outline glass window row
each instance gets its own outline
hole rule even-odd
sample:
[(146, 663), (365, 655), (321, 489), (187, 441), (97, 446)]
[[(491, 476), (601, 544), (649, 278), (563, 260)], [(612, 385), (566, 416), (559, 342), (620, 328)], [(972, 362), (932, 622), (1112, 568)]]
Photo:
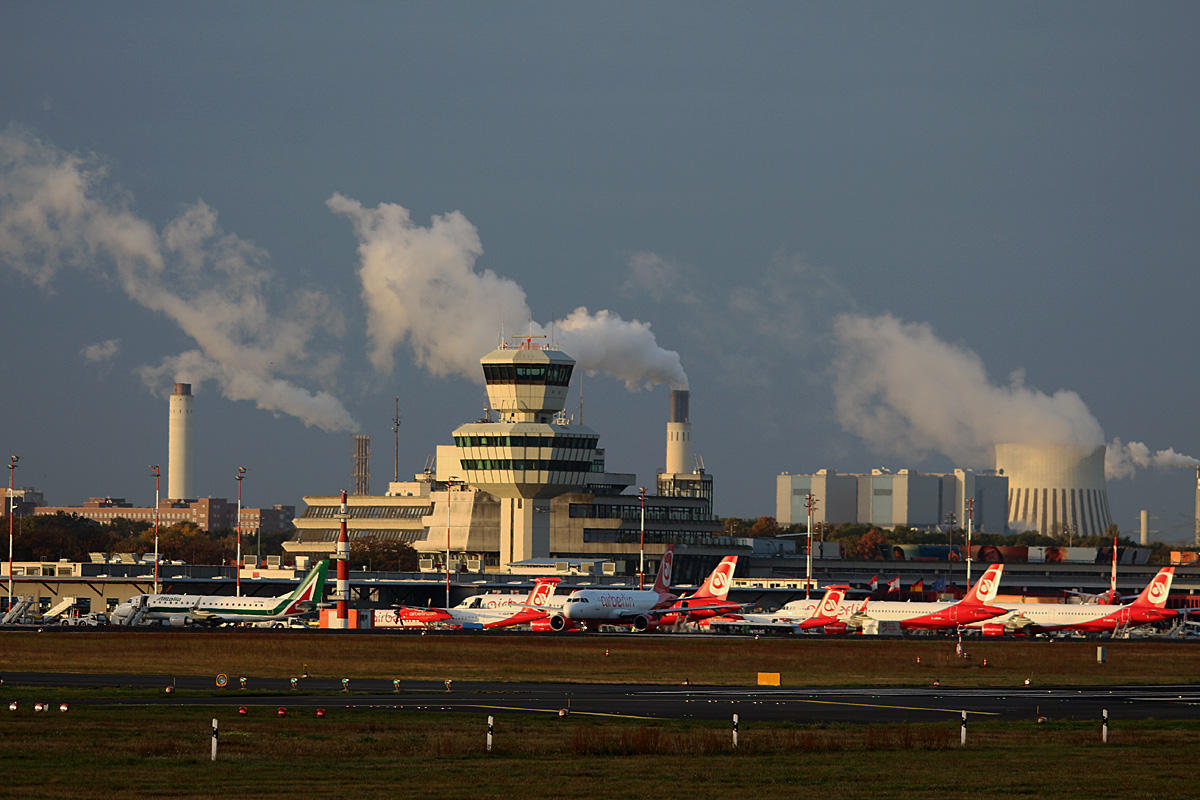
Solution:
[(498, 470), (509, 471), (520, 470), (533, 471), (588, 472), (591, 462), (583, 461), (573, 461), (549, 459), (544, 460), (534, 459), (461, 459), (462, 468), (466, 470)]
[[(433, 513), (433, 504), (424, 505), (390, 506), (348, 506), (346, 517), (350, 519), (418, 519)], [(307, 508), (301, 518), (317, 519), (341, 518), (340, 505), (332, 506), (316, 506)]]
[(530, 365), (518, 364), (483, 364), (485, 379), (488, 384), (522, 384), (535, 385), (568, 386), (573, 369), (572, 365), (563, 364)]
[(598, 436), (568, 435), (548, 436), (519, 435), (507, 436), (466, 435), (454, 437), (456, 446), (461, 448), (474, 447), (531, 447), (594, 450), (598, 443)]
[(679, 544), (721, 546), (730, 546), (730, 537), (703, 531), (658, 531), (646, 530), (643, 539), (640, 531), (636, 530), (584, 529), (583, 542), (622, 544), (639, 544), (640, 542), (660, 544)]
[[(640, 504), (633, 504), (571, 503), (569, 510), (569, 518), (618, 519), (625, 521), (640, 521), (642, 512)], [(646, 521), (670, 522), (713, 521), (716, 517), (700, 507), (647, 506), (644, 511)]]

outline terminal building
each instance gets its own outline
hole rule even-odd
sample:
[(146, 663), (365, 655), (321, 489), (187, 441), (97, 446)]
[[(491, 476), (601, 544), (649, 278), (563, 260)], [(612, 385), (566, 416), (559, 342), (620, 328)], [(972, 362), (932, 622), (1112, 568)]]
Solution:
[[(666, 469), (657, 475), (655, 494), (636, 489), (637, 475), (608, 471), (600, 435), (563, 412), (575, 361), (562, 351), (545, 347), (530, 336), (514, 347), (503, 346), (481, 358), (490, 406), (482, 418), (453, 430), (453, 444), (438, 446), (435, 464), (408, 482), (392, 482), (383, 496), (363, 495), (348, 497), (347, 527), (350, 538), (375, 537), (407, 541), (420, 553), (425, 571), (520, 571), (537, 568), (615, 574), (653, 573), (667, 545), (686, 545), (686, 553), (674, 563), (679, 579), (709, 571), (724, 555), (752, 552), (749, 541), (721, 535), (724, 526), (713, 511), (713, 478), (692, 455), (688, 391), (673, 390), (667, 434)], [(341, 521), (339, 494), (304, 496), (306, 509), (294, 522), (298, 534), (283, 545), (290, 554), (320, 557), (334, 552)]]
[[(191, 500), (161, 500), (158, 507), (135, 507), (123, 498), (107, 497), (92, 497), (80, 506), (65, 507), (49, 506), (31, 507), (29, 515), (40, 516), (62, 513), (109, 524), (118, 519), (156, 523), (163, 527), (185, 522), (195, 524), (203, 531), (238, 528), (238, 504), (222, 498), (202, 498)], [(269, 509), (242, 507), (240, 516), (241, 530), (264, 533), (278, 533), (290, 530), (296, 507), (289, 505), (276, 505)]]
[(905, 527), (923, 530), (933, 530), (948, 524), (965, 528), (968, 520), (968, 499), (972, 499), (971, 522), (975, 532), (1002, 533), (1007, 531), (1008, 509), (1008, 477), (1001, 474), (963, 470), (942, 474), (920, 473), (906, 468), (895, 472), (878, 468), (869, 473), (843, 474), (824, 469), (812, 474), (782, 474), (777, 477), (776, 498), (776, 518), (781, 525), (808, 524), (807, 497), (811, 495), (815, 501), (812, 516), (814, 525), (866, 524), (881, 528)]

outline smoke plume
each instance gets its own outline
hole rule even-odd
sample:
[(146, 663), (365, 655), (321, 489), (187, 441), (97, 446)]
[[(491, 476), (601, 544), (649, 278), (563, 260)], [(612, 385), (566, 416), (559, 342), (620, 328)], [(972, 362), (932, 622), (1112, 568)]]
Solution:
[(659, 347), (648, 323), (624, 320), (610, 310), (593, 313), (580, 306), (565, 318), (545, 325), (533, 324), (523, 288), (487, 269), (476, 270), (476, 261), (483, 252), (477, 229), (458, 211), (434, 216), (428, 228), (413, 223), (408, 209), (386, 202), (373, 209), (336, 193), (326, 203), (331, 210), (350, 219), (359, 241), (360, 274), (372, 365), (385, 375), (393, 370), (397, 348), (410, 347), (418, 364), (436, 375), (460, 375), (482, 382), (479, 357), (498, 346), (501, 330), (511, 334), (547, 334), (575, 358), (579, 367), (589, 372), (599, 372), (624, 381), (628, 389), (665, 383), (673, 388), (687, 388), (687, 380), (677, 353)]
[(1123, 443), (1119, 438), (1113, 440), (1107, 447), (1105, 465), (1106, 477), (1112, 479), (1130, 477), (1140, 468), (1170, 469), (1200, 466), (1200, 460), (1178, 453), (1172, 448), (1152, 452), (1145, 444), (1138, 442)]
[[(980, 468), (994, 468), (993, 444), (1010, 442), (1070, 445), (1094, 447), (1105, 443), (1102, 428), (1076, 392), (1060, 390), (1051, 396), (1024, 385), (1022, 373), (1013, 373), (1007, 386), (991, 384), (980, 358), (974, 352), (938, 339), (926, 323), (904, 323), (889, 314), (874, 318), (845, 314), (835, 318), (834, 331), (837, 354), (834, 364), (836, 413), (843, 428), (864, 438), (882, 451), (909, 457), (932, 450), (948, 457), (958, 465)], [(1111, 479), (1129, 477), (1139, 468), (1172, 468), (1200, 465), (1200, 461), (1170, 449), (1152, 452), (1145, 444), (1114, 439), (1107, 447), (1106, 476)]]
[[(289, 415), (328, 431), (354, 431), (358, 426), (338, 400), (326, 392), (313, 393), (288, 381), (285, 374), (326, 380), (337, 365), (337, 355), (315, 356), (309, 348), (317, 334), (341, 335), (341, 315), (316, 292), (294, 292), (273, 304), (267, 254), (252, 244), (220, 229), (215, 210), (197, 200), (160, 233), (129, 210), (127, 198), (109, 181), (105, 167), (94, 159), (71, 154), (12, 127), (0, 134), (0, 260), (48, 291), (61, 270), (74, 269), (97, 272), (99, 278), (114, 277), (130, 299), (174, 321), (199, 347), (141, 371), (153, 387), (172, 382), (213, 380), (230, 400), (253, 400), (259, 408)], [(116, 274), (108, 276), (99, 265), (111, 262)]]

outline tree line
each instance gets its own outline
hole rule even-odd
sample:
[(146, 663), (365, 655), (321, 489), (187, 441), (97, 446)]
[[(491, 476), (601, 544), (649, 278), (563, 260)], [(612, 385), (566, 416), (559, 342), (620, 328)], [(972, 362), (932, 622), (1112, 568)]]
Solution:
[[(154, 523), (117, 518), (107, 524), (75, 515), (59, 512), (54, 515), (39, 515), (16, 519), (13, 543), (14, 561), (67, 561), (89, 562), (91, 553), (101, 553), (110, 558), (117, 553), (132, 553), (137, 558), (155, 551)], [(227, 527), (204, 531), (193, 522), (179, 522), (158, 529), (158, 551), (161, 559), (203, 565), (229, 565), (237, 559), (237, 530)], [(351, 541), (350, 565), (381, 571), (417, 571), (419, 557), (411, 544), (372, 537), (357, 537)], [(291, 560), (281, 544), (295, 535), (294, 529), (285, 532), (242, 534), (242, 555), (279, 555), (285, 560)]]

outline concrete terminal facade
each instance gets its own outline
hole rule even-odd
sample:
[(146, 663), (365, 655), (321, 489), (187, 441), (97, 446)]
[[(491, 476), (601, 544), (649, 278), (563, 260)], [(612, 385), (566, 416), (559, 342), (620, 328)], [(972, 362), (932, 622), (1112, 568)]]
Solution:
[[(491, 407), (483, 418), (454, 429), (454, 444), (438, 446), (435, 467), (409, 482), (393, 482), (384, 496), (350, 496), (347, 526), (351, 539), (371, 536), (410, 542), (422, 557), (422, 569), (462, 571), (509, 571), (522, 564), (548, 559), (558, 562), (609, 562), (617, 574), (635, 573), (644, 554), (646, 572), (653, 572), (668, 544), (686, 546), (687, 555), (674, 565), (680, 579), (712, 568), (723, 555), (753, 552), (748, 541), (720, 535), (724, 525), (713, 512), (713, 479), (692, 455), (687, 392), (672, 392), (665, 472), (657, 474), (657, 494), (629, 493), (637, 482), (634, 474), (608, 472), (598, 433), (578, 423), (563, 412), (575, 360), (526, 337), (516, 347), (501, 347), (480, 359)], [(329, 555), (337, 539), (339, 498), (330, 494), (305, 496), (306, 511), (294, 521), (298, 534), (283, 546), (290, 554)]]

